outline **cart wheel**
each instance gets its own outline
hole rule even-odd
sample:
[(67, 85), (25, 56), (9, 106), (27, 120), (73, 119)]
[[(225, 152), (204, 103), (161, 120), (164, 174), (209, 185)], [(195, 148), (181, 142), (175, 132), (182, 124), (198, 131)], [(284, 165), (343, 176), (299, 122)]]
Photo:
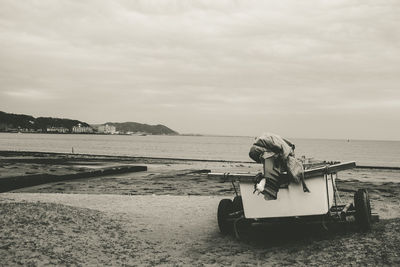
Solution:
[(233, 203), (233, 209), (236, 213), (236, 211), (240, 211), (243, 210), (243, 206), (242, 197), (240, 196), (236, 196), (235, 198), (234, 196)]
[(371, 227), (371, 213), (370, 202), (367, 190), (363, 189), (359, 189), (355, 194), (354, 196), (355, 212), (355, 216), (356, 222), (359, 226), (362, 231), (368, 231)]
[(249, 238), (251, 231), (251, 221), (247, 219), (243, 218), (239, 218), (241, 219), (235, 221), (234, 226), (234, 230), (236, 238), (240, 240), (245, 240)]
[(232, 200), (228, 199), (222, 199), (219, 204), (218, 209), (217, 217), (218, 221), (218, 225), (221, 233), (225, 235), (230, 234), (233, 232), (233, 222), (228, 220), (229, 213), (230, 214), (233, 210), (233, 204)]

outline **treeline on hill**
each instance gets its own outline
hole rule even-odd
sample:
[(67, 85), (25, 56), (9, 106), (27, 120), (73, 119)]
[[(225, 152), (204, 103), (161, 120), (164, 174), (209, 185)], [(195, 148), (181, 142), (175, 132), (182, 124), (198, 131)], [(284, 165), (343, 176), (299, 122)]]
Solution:
[(171, 129), (166, 126), (158, 124), (159, 125), (151, 125), (134, 122), (124, 122), (122, 123), (110, 122), (105, 123), (108, 125), (114, 126), (116, 127), (116, 131), (125, 133), (132, 132), (140, 132), (155, 135), (178, 135), (179, 133)]
[(56, 127), (61, 127), (66, 128), (71, 132), (73, 127), (79, 124), (83, 127), (91, 127), (87, 123), (77, 120), (65, 119), (61, 118), (43, 117), (33, 118), (35, 117), (27, 115), (21, 114), (16, 114), (8, 113), (0, 111), (0, 131), (9, 131), (21, 129), (32, 130), (39, 130), (45, 132), (47, 128)]

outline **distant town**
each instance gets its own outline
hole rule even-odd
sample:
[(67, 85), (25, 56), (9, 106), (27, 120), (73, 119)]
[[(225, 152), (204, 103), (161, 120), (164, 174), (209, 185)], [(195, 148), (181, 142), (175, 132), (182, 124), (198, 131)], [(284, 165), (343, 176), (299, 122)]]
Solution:
[[(120, 132), (116, 130), (116, 127), (108, 124), (96, 126), (97, 127), (89, 126), (82, 126), (79, 122), (77, 126), (73, 126), (71, 130), (65, 127), (47, 127), (45, 131), (47, 133), (60, 133), (64, 134), (67, 133), (88, 134), (96, 133), (101, 134), (120, 134)], [(13, 129), (14, 131), (23, 132), (43, 132), (42, 129), (26, 129), (20, 128), (22, 129)], [(132, 132), (124, 132), (121, 134), (135, 134)], [(141, 134), (140, 132), (136, 134)]]
[(88, 123), (77, 120), (66, 119), (47, 117), (41, 117), (35, 118), (29, 115), (8, 113), (0, 111), (0, 132), (23, 133), (38, 133), (61, 134), (87, 134), (136, 135), (178, 135), (179, 133), (161, 124), (155, 125), (151, 125), (134, 122), (125, 122), (121, 123), (117, 122), (110, 122), (103, 124), (95, 124), (89, 125)]

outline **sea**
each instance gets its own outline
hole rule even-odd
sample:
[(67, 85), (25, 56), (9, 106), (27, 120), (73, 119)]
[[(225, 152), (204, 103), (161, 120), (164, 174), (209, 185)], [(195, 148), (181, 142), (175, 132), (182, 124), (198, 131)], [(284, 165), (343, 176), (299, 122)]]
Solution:
[[(104, 155), (133, 156), (169, 158), (236, 161), (251, 162), (248, 153), (251, 146), (254, 141), (254, 137), (216, 136), (163, 136), (149, 135), (145, 136), (129, 135), (96, 135), (74, 134), (41, 134), (19, 133), (0, 133), (0, 150), (19, 151), (34, 151), (49, 152), (72, 153)], [(304, 156), (318, 160), (335, 161), (356, 161), (357, 165), (372, 166), (400, 167), (400, 141), (387, 141), (316, 139), (298, 139), (294, 138), (289, 140), (296, 145), (296, 157)]]

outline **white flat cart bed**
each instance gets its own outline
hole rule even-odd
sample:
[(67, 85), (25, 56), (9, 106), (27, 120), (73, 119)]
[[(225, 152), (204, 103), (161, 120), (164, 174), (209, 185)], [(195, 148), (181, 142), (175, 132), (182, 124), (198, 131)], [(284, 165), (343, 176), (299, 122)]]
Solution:
[[(363, 231), (369, 230), (372, 222), (378, 219), (378, 215), (372, 215), (368, 193), (365, 189), (361, 189), (356, 192), (354, 198), (354, 203), (349, 203), (345, 205), (337, 205), (337, 191), (336, 184), (337, 172), (353, 168), (356, 166), (356, 162), (349, 162), (333, 165), (327, 165), (322, 167), (306, 170), (304, 173), (304, 178), (310, 192), (304, 192), (302, 184), (290, 183), (279, 188), (276, 200), (265, 200), (263, 194), (258, 194), (254, 192), (255, 179), (255, 174), (209, 173), (209, 177), (218, 178), (226, 182), (232, 182), (236, 195), (233, 201), (229, 199), (222, 199), (218, 208), (218, 224), (220, 229), (223, 234), (228, 234), (233, 232), (238, 233), (236, 228), (238, 222), (242, 223), (244, 221), (248, 224), (255, 222), (277, 222), (291, 219), (312, 221), (317, 222), (324, 222), (328, 220), (339, 222), (356, 222)], [(271, 161), (266, 159), (264, 163), (264, 177), (268, 177), (268, 173), (272, 171)], [(235, 184), (239, 183), (240, 195)]]

